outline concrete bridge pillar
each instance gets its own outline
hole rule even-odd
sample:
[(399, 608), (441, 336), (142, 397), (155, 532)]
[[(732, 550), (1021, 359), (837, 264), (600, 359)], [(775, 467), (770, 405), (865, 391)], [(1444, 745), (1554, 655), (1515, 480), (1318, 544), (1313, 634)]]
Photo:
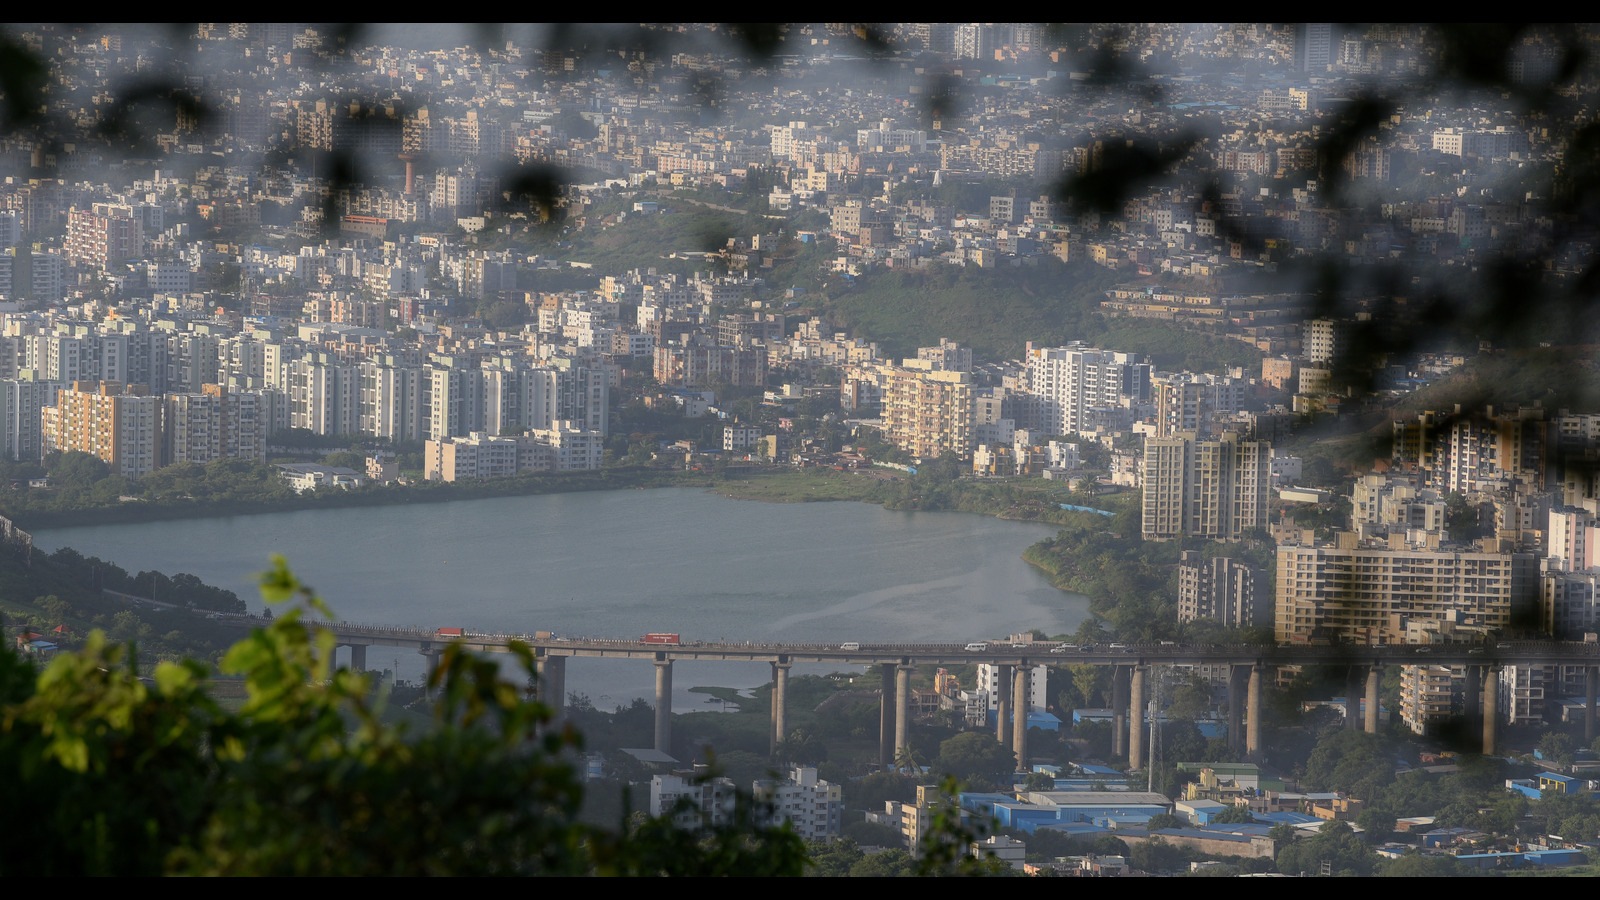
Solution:
[(567, 657), (544, 654), (536, 657), (535, 697), (550, 709), (553, 724), (563, 721), (566, 702), (565, 679), (565, 666)]
[(654, 662), (655, 668), (655, 693), (656, 707), (654, 739), (656, 751), (671, 755), (671, 706), (672, 684), (672, 659), (658, 653)]
[(879, 766), (886, 768), (895, 763), (895, 753), (894, 736), (896, 731), (895, 704), (895, 667), (885, 663), (881, 666), (880, 705)]
[(1113, 672), (1111, 705), (1113, 713), (1112, 757), (1123, 757), (1127, 751), (1128, 721), (1127, 711), (1128, 701), (1129, 675), (1128, 668), (1123, 666), (1113, 666)]
[(1141, 665), (1132, 668), (1130, 688), (1129, 715), (1130, 724), (1128, 748), (1128, 761), (1130, 770), (1138, 770), (1144, 768), (1145, 739), (1145, 694), (1147, 667)]
[(901, 751), (908, 748), (908, 726), (910, 694), (909, 682), (912, 666), (905, 664), (895, 666), (894, 676), (895, 680), (895, 728), (894, 743), (895, 757), (899, 757)]
[(1596, 724), (1596, 717), (1595, 708), (1597, 696), (1597, 683), (1600, 683), (1600, 669), (1591, 666), (1585, 668), (1585, 705), (1584, 722), (1585, 744), (1592, 744), (1595, 738)]
[(1009, 748), (1014, 747), (1011, 740), (1010, 723), (1012, 704), (1012, 677), (1013, 667), (999, 664), (996, 668), (996, 711), (995, 738), (1001, 745)]
[(431, 697), (431, 688), (434, 682), (441, 658), (444, 652), (442, 648), (425, 647), (418, 650), (425, 660), (425, 670), (426, 690)]
[(1253, 761), (1259, 761), (1261, 746), (1261, 714), (1263, 665), (1255, 664), (1250, 667), (1246, 701), (1247, 728), (1246, 733), (1246, 757)]
[(1487, 755), (1494, 755), (1497, 751), (1498, 697), (1498, 666), (1492, 664), (1483, 668), (1484, 675), (1482, 689), (1483, 718), (1482, 733), (1482, 754)]
[(786, 656), (781, 656), (772, 663), (773, 675), (773, 689), (771, 703), (772, 731), (770, 752), (775, 753), (778, 746), (787, 736), (786, 717), (786, 700), (787, 684), (792, 664)]
[(1231, 751), (1238, 752), (1244, 747), (1244, 712), (1243, 681), (1247, 678), (1248, 668), (1230, 664), (1227, 688), (1227, 704), (1228, 708), (1227, 731), (1228, 746)]
[(355, 672), (366, 672), (366, 657), (367, 645), (363, 644), (349, 644), (350, 658), (349, 668)]
[(1011, 693), (1013, 701), (1012, 745), (1017, 761), (1017, 772), (1028, 772), (1027, 739), (1027, 727), (1030, 692), (1029, 688), (1030, 674), (1029, 667), (1024, 660), (1023, 664), (1014, 668)]
[(1365, 695), (1366, 707), (1364, 719), (1364, 726), (1367, 733), (1377, 734), (1379, 726), (1379, 708), (1380, 702), (1379, 693), (1383, 670), (1381, 666), (1373, 665), (1368, 667), (1365, 688)]

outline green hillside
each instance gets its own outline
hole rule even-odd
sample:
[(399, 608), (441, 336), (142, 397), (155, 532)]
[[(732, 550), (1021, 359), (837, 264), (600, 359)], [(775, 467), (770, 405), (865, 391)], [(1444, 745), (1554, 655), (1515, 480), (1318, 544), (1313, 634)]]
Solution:
[(835, 286), (828, 307), (835, 320), (858, 337), (879, 342), (889, 357), (909, 356), (919, 347), (937, 344), (941, 337), (960, 341), (985, 361), (1020, 357), (1027, 340), (1054, 347), (1076, 339), (1109, 349), (1148, 354), (1159, 367), (1215, 370), (1227, 365), (1259, 366), (1260, 354), (1241, 342), (1185, 331), (1170, 324), (1146, 320), (1106, 319), (1097, 310), (1106, 290), (1127, 277), (1091, 263), (1064, 264), (1047, 258), (1035, 266), (993, 269), (936, 264), (914, 273), (902, 270), (870, 272), (846, 287)]

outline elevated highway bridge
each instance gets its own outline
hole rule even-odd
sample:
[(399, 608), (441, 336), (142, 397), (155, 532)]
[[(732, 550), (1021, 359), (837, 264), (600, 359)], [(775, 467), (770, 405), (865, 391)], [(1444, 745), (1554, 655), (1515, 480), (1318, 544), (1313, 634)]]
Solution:
[(674, 660), (766, 661), (772, 666), (773, 684), (770, 737), (774, 747), (785, 733), (788, 671), (794, 663), (881, 667), (880, 762), (888, 766), (907, 742), (910, 673), (915, 667), (988, 664), (998, 667), (1000, 685), (996, 737), (1025, 761), (1029, 681), (1038, 666), (1096, 665), (1113, 667), (1113, 753), (1126, 756), (1134, 770), (1145, 766), (1144, 710), (1149, 667), (1171, 665), (1228, 667), (1228, 740), (1251, 759), (1260, 753), (1261, 685), (1268, 669), (1290, 666), (1341, 666), (1349, 669), (1346, 718), (1349, 727), (1377, 731), (1381, 670), (1390, 665), (1465, 666), (1468, 680), (1469, 717), (1481, 726), (1484, 753), (1495, 753), (1498, 712), (1497, 676), (1502, 665), (1581, 665), (1586, 669), (1585, 736), (1595, 739), (1595, 700), (1600, 678), (1600, 643), (1545, 640), (1505, 640), (1468, 644), (1366, 646), (1360, 645), (1143, 644), (982, 641), (941, 644), (684, 641), (676, 634), (657, 634), (636, 638), (571, 637), (548, 634), (477, 633), (458, 629), (422, 629), (338, 622), (322, 623), (350, 653), (351, 667), (363, 670), (367, 647), (408, 647), (434, 661), (453, 641), (474, 652), (506, 652), (515, 641), (533, 649), (538, 670), (536, 692), (560, 714), (565, 700), (565, 661), (574, 657), (648, 660), (655, 668), (656, 750), (670, 753), (672, 670)]

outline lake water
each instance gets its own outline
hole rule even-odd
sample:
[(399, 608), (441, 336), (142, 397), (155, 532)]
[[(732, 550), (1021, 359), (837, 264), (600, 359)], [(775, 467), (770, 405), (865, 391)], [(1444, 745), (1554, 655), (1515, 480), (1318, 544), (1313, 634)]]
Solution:
[[(1053, 634), (1074, 631), (1087, 615), (1087, 598), (1058, 591), (1020, 557), (1026, 547), (1056, 532), (1049, 526), (950, 513), (896, 512), (858, 502), (771, 504), (732, 500), (694, 488), (541, 495), (400, 506), (305, 511), (147, 524), (46, 529), (35, 533), (35, 546), (48, 551), (64, 545), (135, 571), (187, 572), (236, 592), (254, 609), (262, 608), (254, 580), (276, 552), (346, 620), (387, 624), (632, 638), (649, 631), (681, 633), (686, 640), (964, 642), (1038, 628)], [(653, 669), (646, 663), (576, 659), (568, 663), (567, 690), (588, 694), (602, 710), (653, 694)], [(705, 700), (687, 689), (700, 683), (750, 687), (770, 678), (766, 663), (678, 663), (674, 672), (674, 709), (681, 711)], [(421, 657), (373, 648), (368, 666), (395, 669), (403, 679), (420, 678)]]

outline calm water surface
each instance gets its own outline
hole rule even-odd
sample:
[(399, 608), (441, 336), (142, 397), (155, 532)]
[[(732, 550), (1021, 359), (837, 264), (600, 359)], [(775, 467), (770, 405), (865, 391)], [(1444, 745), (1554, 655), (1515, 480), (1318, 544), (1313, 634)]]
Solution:
[[(1054, 527), (949, 513), (896, 512), (862, 503), (771, 504), (732, 500), (693, 488), (559, 494), (387, 507), (306, 511), (134, 525), (73, 527), (36, 532), (36, 545), (47, 551), (64, 545), (136, 571), (188, 572), (238, 593), (254, 609), (261, 608), (254, 577), (277, 552), (347, 620), (390, 624), (526, 632), (543, 629), (566, 634), (630, 638), (648, 631), (680, 632), (685, 639), (787, 641), (963, 641), (998, 637), (1035, 627), (1053, 633), (1073, 631), (1087, 614), (1087, 598), (1055, 589), (1020, 557), (1026, 546), (1054, 534)], [(568, 666), (568, 690), (586, 693), (602, 708), (652, 695), (653, 673), (648, 664), (574, 659)], [(753, 685), (769, 678), (767, 664), (676, 663), (674, 709), (705, 701), (686, 690), (696, 684)], [(417, 678), (421, 658), (374, 647), (367, 664)]]

